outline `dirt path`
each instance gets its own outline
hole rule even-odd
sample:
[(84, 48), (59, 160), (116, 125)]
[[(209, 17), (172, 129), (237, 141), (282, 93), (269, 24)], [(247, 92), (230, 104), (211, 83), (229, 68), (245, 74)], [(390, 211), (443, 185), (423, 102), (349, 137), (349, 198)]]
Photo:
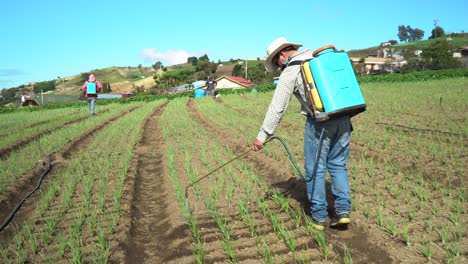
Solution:
[(182, 220), (178, 206), (174, 198), (172, 183), (164, 168), (164, 162), (166, 162), (164, 140), (163, 140), (159, 123), (159, 118), (164, 109), (160, 106), (147, 120), (143, 128), (141, 140), (135, 149), (136, 161), (136, 171), (134, 187), (134, 199), (132, 203), (130, 235), (126, 248), (126, 263), (162, 263), (177, 262), (185, 258), (191, 258), (192, 254), (190, 250), (191, 237)]

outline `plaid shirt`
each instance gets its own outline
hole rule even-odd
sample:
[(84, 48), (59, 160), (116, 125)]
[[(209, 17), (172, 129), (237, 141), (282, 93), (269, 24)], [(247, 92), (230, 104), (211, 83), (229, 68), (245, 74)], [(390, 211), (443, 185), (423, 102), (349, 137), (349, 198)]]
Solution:
[[(274, 134), (288, 107), (291, 98), (293, 94), (301, 101), (301, 109), (303, 114), (308, 114), (308, 109), (303, 105), (311, 105), (310, 101), (306, 95), (303, 79), (301, 73), (301, 65), (293, 65), (285, 68), (281, 74), (271, 102), (259, 132), (256, 139), (264, 143), (268, 137)], [(308, 49), (304, 49), (289, 57), (285, 63), (287, 64), (294, 61), (301, 61), (313, 58), (312, 57), (312, 52)]]

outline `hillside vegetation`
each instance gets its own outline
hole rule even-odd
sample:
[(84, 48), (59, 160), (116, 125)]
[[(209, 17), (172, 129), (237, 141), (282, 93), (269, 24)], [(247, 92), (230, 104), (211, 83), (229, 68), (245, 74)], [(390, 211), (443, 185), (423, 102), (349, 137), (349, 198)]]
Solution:
[[(132, 91), (137, 87), (147, 90), (151, 88), (155, 85), (154, 76), (159, 73), (151, 67), (142, 67), (141, 70), (136, 67), (113, 67), (98, 69), (64, 78), (57, 82), (57, 94), (68, 95), (73, 95), (80, 94), (80, 89), (89, 74), (94, 73), (99, 81), (110, 83), (111, 89), (111, 93), (117, 94)], [(226, 75), (231, 75), (233, 69), (237, 62), (220, 62), (216, 71), (212, 76), (219, 77)], [(195, 71), (195, 67), (190, 64), (186, 63), (184, 64), (174, 65), (166, 68), (166, 72), (176, 75), (185, 71)], [(249, 65), (263, 64), (263, 61), (250, 61)], [(197, 80), (193, 79), (192, 82)]]
[(141, 70), (136, 67), (113, 67), (98, 69), (68, 77), (62, 79), (57, 82), (57, 94), (72, 95), (80, 94), (80, 89), (90, 73), (95, 74), (98, 80), (102, 83), (110, 83), (111, 87), (112, 93), (120, 93), (128, 91), (132, 91), (134, 86), (143, 86), (149, 88), (154, 85), (154, 81), (152, 81), (152, 74), (156, 71), (150, 67), (142, 67)]
[[(437, 38), (417, 41), (405, 43), (396, 44), (391, 46), (387, 46), (387, 48), (390, 47), (396, 50), (402, 49), (408, 46), (413, 46), (417, 49), (421, 50), (426, 48), (434, 44), (438, 40), (447, 40), (448, 38), (452, 39), (450, 41), (453, 46), (458, 48), (464, 46), (468, 46), (468, 33), (463, 33), (459, 34), (454, 34), (453, 36), (445, 35)], [(359, 57), (364, 58), (370, 55), (376, 55), (378, 50), (383, 48), (380, 46), (373, 46), (375, 47), (364, 48), (366, 49), (351, 50), (346, 52), (352, 57)]]

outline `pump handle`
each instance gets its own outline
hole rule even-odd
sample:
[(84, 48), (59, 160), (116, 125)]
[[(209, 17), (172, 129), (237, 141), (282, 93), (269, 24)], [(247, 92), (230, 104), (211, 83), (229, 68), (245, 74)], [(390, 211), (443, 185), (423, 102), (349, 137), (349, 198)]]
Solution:
[(328, 49), (332, 48), (332, 49), (336, 50), (336, 47), (333, 45), (326, 45), (328, 46), (324, 46), (319, 48), (314, 51), (312, 55), (315, 57), (316, 55), (317, 54), (322, 51)]

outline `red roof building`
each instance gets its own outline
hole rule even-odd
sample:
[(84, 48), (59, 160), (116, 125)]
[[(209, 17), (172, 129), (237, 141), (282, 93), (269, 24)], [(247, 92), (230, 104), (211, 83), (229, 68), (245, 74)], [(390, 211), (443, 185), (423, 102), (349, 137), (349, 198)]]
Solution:
[(216, 89), (231, 88), (238, 89), (251, 87), (255, 86), (255, 84), (244, 78), (236, 76), (225, 75), (216, 79), (217, 84)]

